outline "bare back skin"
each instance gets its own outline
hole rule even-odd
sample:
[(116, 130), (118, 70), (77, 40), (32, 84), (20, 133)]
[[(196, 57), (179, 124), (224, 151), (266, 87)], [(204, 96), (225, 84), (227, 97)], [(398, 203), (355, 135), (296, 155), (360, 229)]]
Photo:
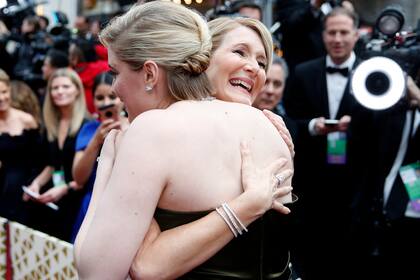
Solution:
[[(173, 126), (177, 128), (172, 134), (171, 143), (173, 150), (168, 156), (175, 164), (170, 166), (170, 179), (159, 201), (160, 208), (182, 211), (197, 211), (213, 209), (221, 203), (232, 199), (242, 193), (241, 178), (241, 161), (239, 147), (241, 141), (246, 140), (253, 154), (256, 165), (264, 166), (280, 157), (286, 157), (291, 162), (289, 152), (287, 147), (277, 131), (261, 112), (246, 105), (233, 104), (221, 101), (199, 102), (200, 106), (192, 106), (188, 101), (175, 103), (165, 112), (171, 121)], [(195, 117), (186, 119), (179, 111)], [(224, 105), (215, 107), (215, 103)]]
[(122, 279), (126, 277), (132, 261), (148, 230), (156, 207), (180, 211), (199, 211), (213, 209), (221, 204), (234, 198), (243, 192), (241, 182), (241, 168), (240, 141), (247, 141), (257, 166), (265, 166), (279, 157), (288, 158), (288, 168), (293, 168), (288, 148), (275, 128), (262, 112), (249, 106), (214, 100), (212, 101), (179, 101), (164, 110), (151, 110), (140, 115), (132, 123), (123, 138), (106, 188), (99, 202), (89, 229), (84, 238), (84, 245), (80, 252), (79, 268), (81, 279), (91, 279), (90, 275), (101, 275), (101, 279)]

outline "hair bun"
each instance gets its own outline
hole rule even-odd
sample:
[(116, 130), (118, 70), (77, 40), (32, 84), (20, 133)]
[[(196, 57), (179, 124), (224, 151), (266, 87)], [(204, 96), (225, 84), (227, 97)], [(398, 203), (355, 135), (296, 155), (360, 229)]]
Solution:
[(202, 51), (198, 53), (197, 53), (186, 58), (186, 61), (182, 65), (183, 70), (191, 74), (192, 75), (197, 75), (202, 73), (208, 68), (210, 61), (210, 51)]

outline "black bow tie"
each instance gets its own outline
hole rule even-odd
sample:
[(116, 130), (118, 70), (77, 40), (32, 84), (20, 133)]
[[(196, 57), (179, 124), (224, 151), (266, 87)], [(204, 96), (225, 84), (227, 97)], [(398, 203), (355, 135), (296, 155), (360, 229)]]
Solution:
[(340, 68), (332, 67), (328, 66), (326, 69), (327, 73), (331, 74), (336, 73), (338, 73), (345, 77), (347, 77), (349, 73), (349, 69), (347, 68)]

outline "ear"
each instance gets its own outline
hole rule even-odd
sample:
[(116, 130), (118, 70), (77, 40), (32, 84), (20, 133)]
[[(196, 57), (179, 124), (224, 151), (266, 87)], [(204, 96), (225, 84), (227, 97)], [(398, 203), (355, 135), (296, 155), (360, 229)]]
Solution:
[(143, 64), (144, 76), (144, 81), (145, 85), (151, 86), (153, 88), (157, 84), (159, 76), (159, 68), (157, 64), (154, 61), (148, 60)]

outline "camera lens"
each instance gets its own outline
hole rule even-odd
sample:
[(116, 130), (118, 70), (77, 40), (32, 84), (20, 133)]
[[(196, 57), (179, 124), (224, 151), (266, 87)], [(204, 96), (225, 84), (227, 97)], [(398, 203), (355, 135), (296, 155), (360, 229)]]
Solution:
[(111, 118), (113, 116), (113, 112), (111, 111), (107, 111), (106, 113), (105, 111), (105, 115), (107, 118)]
[(387, 92), (390, 86), (390, 81), (388, 77), (385, 73), (378, 71), (376, 71), (369, 74), (366, 79), (366, 89), (372, 94), (378, 96), (382, 95)]

